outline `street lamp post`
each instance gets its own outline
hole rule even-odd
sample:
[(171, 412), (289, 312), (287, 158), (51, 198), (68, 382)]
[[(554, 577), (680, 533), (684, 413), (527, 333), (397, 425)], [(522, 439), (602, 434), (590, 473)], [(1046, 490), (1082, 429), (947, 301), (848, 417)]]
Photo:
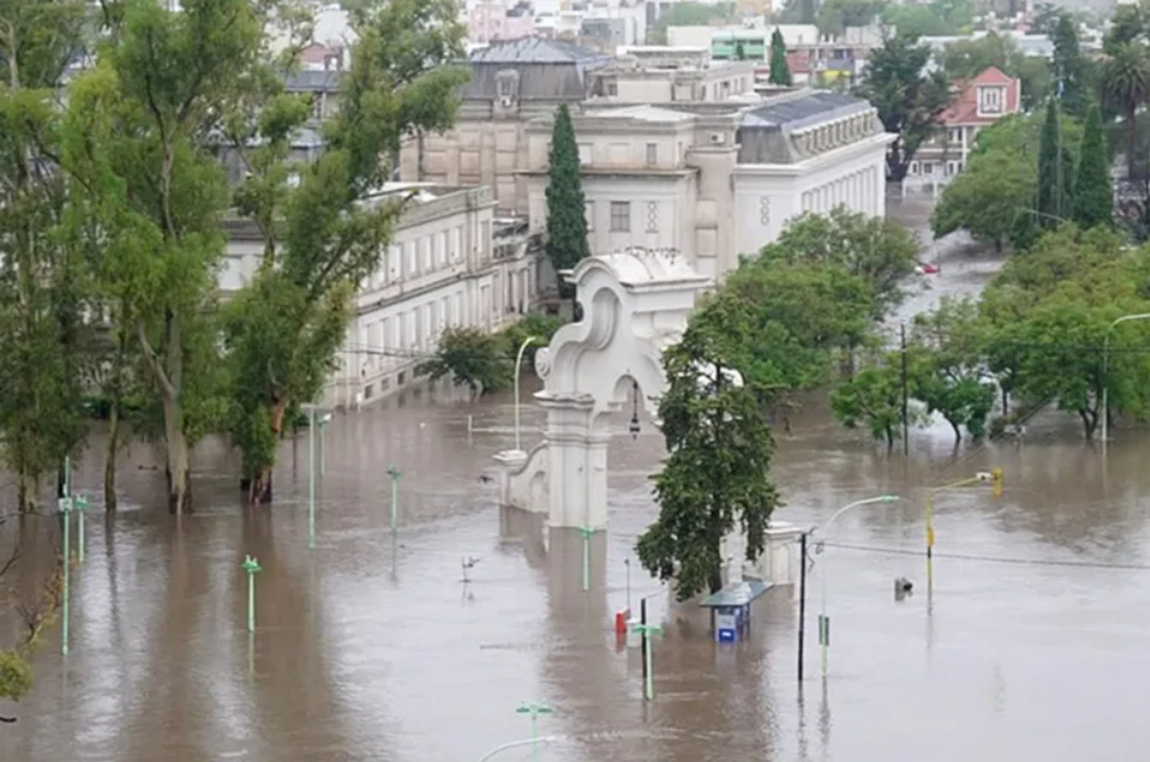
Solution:
[(65, 656), (69, 656), (70, 604), (70, 574), (71, 562), (70, 535), (71, 513), (73, 505), (71, 496), (66, 496), (58, 499), (58, 506), (63, 518), (63, 547), (62, 616), (61, 653)]
[(320, 476), (326, 475), (326, 442), (325, 429), (327, 424), (331, 421), (332, 417), (330, 413), (323, 415), (316, 420), (319, 427), (319, 444)]
[(1104, 336), (1103, 371), (1102, 434), (1103, 454), (1107, 452), (1109, 408), (1108, 396), (1109, 384), (1109, 365), (1108, 361), (1109, 353), (1109, 340), (1114, 328), (1122, 323), (1139, 320), (1150, 319), (1150, 313), (1124, 315), (1110, 323)]
[(89, 507), (89, 503), (86, 497), (83, 493), (79, 493), (74, 497), (72, 507), (78, 514), (78, 547), (77, 552), (78, 558), (78, 562), (82, 564), (85, 559), (85, 513)]
[(926, 555), (928, 599), (933, 597), (933, 549), (935, 542), (935, 535), (933, 521), (934, 512), (933, 503), (935, 495), (944, 492), (977, 483), (992, 483), (994, 497), (1001, 496), (1003, 473), (1001, 468), (995, 468), (988, 472), (979, 472), (975, 476), (960, 480), (928, 490), (924, 509), (926, 540)]
[(255, 575), (263, 570), (254, 556), (247, 555), (240, 567), (248, 574), (247, 619), (247, 631), (252, 634), (255, 630)]
[(532, 754), (534, 762), (538, 762), (539, 756), (537, 726), (538, 716), (541, 714), (551, 714), (552, 712), (550, 705), (544, 702), (522, 702), (516, 710), (518, 714), (529, 716), (531, 724)]
[(510, 742), (502, 744), (488, 751), (484, 756), (480, 758), (479, 762), (487, 762), (496, 756), (506, 751), (525, 746), (551, 743), (561, 739), (557, 736), (547, 736), (538, 738), (534, 737)]
[(314, 550), (316, 538), (316, 470), (317, 463), (316, 454), (317, 405), (313, 404), (309, 404), (302, 406), (308, 411), (309, 425), (309, 473), (308, 494), (309, 516), (309, 548)]
[[(827, 572), (824, 564), (821, 574), (821, 613), (819, 617), (819, 640), (821, 648), (823, 676), (826, 677), (828, 672), (830, 628), (827, 612)], [(883, 495), (849, 503), (836, 511), (817, 533), (824, 548), (830, 528), (840, 516), (852, 509), (861, 506), (878, 503), (888, 503), (898, 501), (900, 497), (893, 495)]]
[(643, 639), (643, 643), (645, 675), (645, 700), (652, 701), (654, 697), (653, 680), (653, 659), (650, 638), (657, 635), (661, 636), (664, 631), (663, 626), (656, 624), (649, 624), (644, 622), (632, 625), (633, 631), (640, 633)]
[(594, 534), (596, 530), (589, 526), (581, 526), (577, 528), (582, 538), (582, 590), (585, 592), (589, 591), (590, 585), (590, 539)]
[(518, 351), (514, 371), (514, 426), (515, 448), (517, 451), (521, 451), (520, 419), (520, 381), (522, 357), (528, 346), (538, 339), (533, 336), (528, 336), (521, 345)]

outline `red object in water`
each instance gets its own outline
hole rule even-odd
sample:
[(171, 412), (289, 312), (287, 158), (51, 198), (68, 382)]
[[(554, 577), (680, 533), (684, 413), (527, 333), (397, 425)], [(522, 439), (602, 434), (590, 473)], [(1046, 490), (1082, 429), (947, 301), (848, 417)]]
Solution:
[(625, 636), (627, 633), (627, 628), (630, 617), (630, 609), (624, 609), (616, 612), (615, 619), (615, 630), (616, 634)]
[(940, 271), (940, 267), (934, 264), (928, 263), (920, 263), (919, 266), (923, 274), (938, 274)]

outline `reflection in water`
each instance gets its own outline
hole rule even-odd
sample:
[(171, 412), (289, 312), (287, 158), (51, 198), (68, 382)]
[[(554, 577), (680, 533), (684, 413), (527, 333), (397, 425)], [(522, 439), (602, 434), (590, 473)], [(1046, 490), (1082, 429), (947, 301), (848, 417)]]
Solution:
[[(834, 536), (846, 545), (820, 557), (835, 586), (833, 666), (825, 685), (814, 668), (801, 692), (795, 682), (796, 616), (792, 590), (774, 589), (757, 604), (751, 639), (730, 648), (713, 643), (706, 615), (642, 574), (634, 560), (634, 540), (654, 515), (648, 478), (662, 456), (660, 437), (649, 425), (637, 439), (617, 437), (611, 445), (611, 529), (592, 538), (590, 591), (581, 589), (582, 541), (574, 531), (554, 530), (545, 551), (542, 517), (495, 508), (493, 486), (481, 480), (495, 452), (511, 444), (509, 397), (469, 406), (427, 395), (336, 418), (327, 429), (326, 473), (319, 478), (318, 547), (308, 551), (306, 446), (293, 469), (293, 443), (286, 443), (272, 508), (241, 508), (232, 455), (208, 442), (196, 456), (199, 514), (177, 521), (162, 511), (162, 482), (146, 447), (132, 450), (121, 487), (147, 505), (92, 524), (88, 558), (75, 574), (72, 656), (63, 660), (52, 640), (37, 654), (37, 689), (3, 730), (4, 761), (277, 762), (476, 760), (482, 752), (530, 732), (515, 708), (523, 700), (547, 700), (555, 710), (539, 731), (572, 737), (541, 751), (544, 762), (751, 760), (918, 760), (1126, 758), (1150, 733), (1140, 714), (1149, 692), (1134, 676), (1150, 670), (1144, 639), (1150, 624), (1146, 522), (1140, 496), (1150, 491), (1144, 442), (1128, 432), (1109, 447), (1105, 494), (1100, 451), (1081, 445), (1076, 427), (1055, 417), (1035, 421), (1024, 445), (951, 447), (946, 430), (914, 432), (910, 458), (890, 457), (840, 430), (815, 403), (792, 417), (793, 436), (780, 436), (774, 477), (788, 500), (779, 517), (804, 527), (822, 524), (837, 507), (861, 497), (894, 492), (903, 501), (886, 509), (845, 515)], [(997, 465), (1008, 475), (1002, 499), (973, 489), (937, 501), (936, 598), (928, 617), (926, 595), (892, 600), (892, 578), (922, 579), (922, 507), (926, 488)], [(627, 604), (627, 559), (633, 560), (631, 602), (645, 597), (666, 634), (654, 642), (656, 701), (643, 702), (639, 650), (616, 647), (611, 616)], [(0, 542), (28, 541), (15, 583), (25, 586), (51, 566), (50, 521), (32, 519), (3, 526)], [(256, 634), (244, 631), (246, 580), (239, 564), (247, 553), (260, 559)], [(398, 541), (390, 535), (388, 465), (394, 461), (402, 472)], [(75, 481), (90, 490), (99, 484), (100, 464), (87, 461)], [(540, 411), (526, 407), (524, 431), (539, 432)], [(462, 584), (460, 558), (481, 558)]]
[[(571, 737), (542, 751), (543, 760), (810, 759), (842, 758), (966, 760), (990, 749), (1023, 749), (1059, 760), (1086, 749), (1071, 731), (1095, 726), (1094, 743), (1128, 743), (1143, 730), (1135, 713), (1144, 689), (1114, 676), (1150, 667), (1141, 640), (1150, 622), (1144, 552), (1147, 530), (1138, 499), (1150, 486), (1134, 440), (1111, 447), (1112, 499), (1100, 499), (1098, 455), (1055, 426), (1039, 432), (1023, 448), (983, 446), (937, 456), (927, 433), (908, 462), (888, 458), (839, 431), (813, 407), (795, 418), (794, 436), (780, 440), (776, 476), (789, 501), (779, 517), (807, 527), (822, 523), (836, 507), (859, 497), (893, 491), (904, 499), (888, 509), (845, 515), (834, 536), (845, 545), (820, 557), (835, 586), (833, 667), (824, 687), (816, 668), (806, 684), (816, 705), (806, 709), (794, 680), (796, 614), (791, 590), (774, 590), (757, 605), (751, 638), (733, 647), (714, 644), (705, 611), (673, 601), (668, 590), (634, 569), (632, 603), (648, 595), (652, 620), (666, 627), (654, 644), (656, 701), (643, 702), (639, 649), (617, 648), (611, 617), (627, 599), (627, 567), (636, 537), (653, 515), (647, 478), (661, 455), (656, 433), (613, 441), (611, 530), (591, 537), (590, 591), (582, 591), (582, 540), (575, 530), (552, 530), (545, 551), (542, 517), (493, 507), (491, 489), (478, 479), (507, 435), (480, 435), (466, 446), (466, 408), (449, 405), (373, 411), (334, 420), (329, 429), (328, 471), (322, 480), (318, 548), (307, 550), (306, 474), (281, 474), (275, 507), (251, 510), (234, 503), (230, 478), (201, 490), (201, 504), (221, 506), (178, 521), (157, 510), (130, 510), (93, 524), (88, 559), (75, 575), (72, 657), (64, 661), (51, 646), (37, 654), (38, 687), (6, 734), (17, 759), (171, 762), (229, 759), (306, 762), (336, 759), (466, 760), (529, 731), (514, 709), (522, 700), (547, 700), (555, 714), (540, 721), (540, 732)], [(895, 602), (889, 587), (894, 576), (921, 577), (922, 503), (927, 486), (994, 464), (1007, 470), (1007, 489), (1000, 500), (978, 489), (951, 494), (937, 504), (936, 600), (928, 617), (925, 594)], [(259, 559), (256, 634), (245, 632), (246, 582), (239, 564), (248, 552)], [(398, 540), (392, 545), (385, 466), (394, 458), (404, 471)], [(46, 547), (48, 521), (28, 519), (23, 530), (30, 548)], [(43, 550), (24, 557), (21, 576), (50, 568), (51, 554)], [(469, 410), (487, 423), (507, 416), (506, 400)], [(1122, 571), (1050, 563), (1127, 563)], [(480, 558), (462, 584), (460, 558)], [(96, 483), (98, 468), (80, 470), (77, 483)], [(1043, 561), (1042, 565), (988, 563), (999, 558)], [(814, 709), (814, 741), (807, 740), (807, 709)], [(1080, 702), (1058, 698), (1067, 689), (1088, 697)], [(1009, 703), (1008, 687), (1028, 700)]]

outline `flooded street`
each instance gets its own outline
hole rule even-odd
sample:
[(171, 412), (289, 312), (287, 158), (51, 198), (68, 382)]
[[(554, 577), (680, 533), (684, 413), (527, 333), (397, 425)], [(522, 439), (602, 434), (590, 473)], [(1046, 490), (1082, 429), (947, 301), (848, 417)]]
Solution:
[[(793, 436), (780, 435), (774, 477), (787, 502), (776, 518), (806, 527), (820, 525), (845, 503), (884, 493), (899, 494), (901, 503), (863, 507), (839, 520), (812, 573), (808, 602), (806, 680), (796, 682), (797, 608), (791, 588), (775, 588), (756, 604), (752, 638), (732, 647), (713, 643), (705, 613), (676, 604), (634, 561), (633, 542), (656, 514), (647, 481), (663, 454), (661, 436), (648, 421), (633, 441), (623, 413), (610, 446), (610, 531), (592, 539), (591, 590), (581, 590), (581, 541), (576, 533), (554, 532), (549, 553), (539, 540), (538, 518), (497, 508), (492, 455), (513, 445), (511, 394), (474, 404), (425, 392), (334, 419), (325, 432), (315, 550), (308, 548), (307, 436), (284, 445), (272, 508), (243, 510), (232, 461), (210, 442), (196, 455), (197, 514), (179, 521), (153, 506), (88, 517), (87, 560), (73, 572), (72, 654), (60, 657), (58, 626), (36, 656), (37, 686), (26, 702), (0, 707), (20, 720), (0, 727), (0, 762), (340, 762), (478, 762), (494, 746), (530, 736), (530, 720), (515, 710), (522, 701), (546, 701), (554, 713), (539, 717), (539, 734), (560, 737), (540, 750), (541, 762), (865, 761), (1134, 760), (1150, 734), (1142, 716), (1150, 667), (1150, 562), (1143, 496), (1150, 491), (1146, 437), (1132, 432), (1112, 443), (1107, 457), (1081, 441), (1077, 421), (1059, 419), (1016, 444), (952, 445), (949, 427), (912, 431), (910, 459), (892, 456), (836, 425), (818, 402), (792, 417)], [(640, 653), (615, 643), (613, 612), (645, 597), (666, 634), (654, 643), (655, 702), (643, 702)], [(923, 555), (925, 490), (997, 466), (1006, 472), (1002, 498), (983, 485), (939, 495), (936, 506), (935, 594), (928, 607)], [(944, 293), (978, 293), (996, 263), (943, 256), (943, 274), (908, 302), (903, 319)], [(51, 565), (47, 536), (58, 542), (57, 521), (46, 517), (0, 528), (0, 551), (22, 533), (30, 548), (16, 572), (28, 576)], [(138, 445), (124, 459), (122, 489), (136, 501), (159, 492), (163, 479), (148, 448)], [(824, 577), (833, 640), (825, 682), (814, 628)], [(256, 633), (245, 631), (247, 580), (239, 565), (248, 553), (258, 558)], [(75, 475), (75, 488), (99, 494), (102, 465), (97, 445)], [(393, 543), (389, 520), (391, 462), (400, 469), (398, 529)], [(542, 410), (523, 407), (524, 445), (540, 439)], [(902, 574), (917, 583), (913, 596), (895, 603), (891, 581)], [(495, 757), (522, 762), (532, 757), (526, 745)], [(461, 558), (480, 559), (465, 572)]]

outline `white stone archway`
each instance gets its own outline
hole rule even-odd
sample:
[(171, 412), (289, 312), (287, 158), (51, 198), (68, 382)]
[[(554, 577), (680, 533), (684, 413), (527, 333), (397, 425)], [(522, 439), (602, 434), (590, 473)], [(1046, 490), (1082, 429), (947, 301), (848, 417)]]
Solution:
[(607, 449), (610, 436), (606, 417), (630, 399), (633, 383), (638, 385), (645, 408), (654, 419), (666, 383), (661, 364), (662, 351), (680, 338), (699, 294), (714, 285), (711, 278), (697, 274), (690, 262), (673, 250), (632, 249), (585, 259), (565, 278), (575, 286), (584, 319), (559, 329), (548, 347), (536, 354), (536, 370), (544, 382), (544, 390), (534, 395), (547, 414), (545, 440), (529, 453), (515, 450), (500, 453), (495, 457), (501, 464), (501, 503), (526, 510), (547, 513), (549, 526), (607, 528)]

